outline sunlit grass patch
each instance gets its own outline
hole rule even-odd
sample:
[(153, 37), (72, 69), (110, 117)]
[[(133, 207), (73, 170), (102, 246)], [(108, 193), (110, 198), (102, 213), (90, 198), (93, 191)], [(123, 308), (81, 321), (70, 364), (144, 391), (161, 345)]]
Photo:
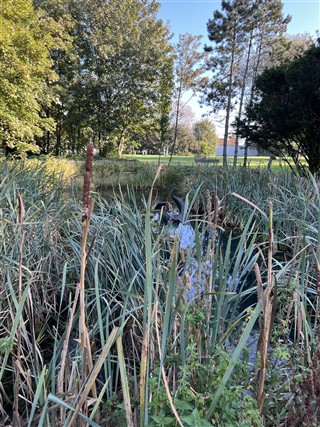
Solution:
[(43, 169), (49, 176), (53, 176), (55, 178), (62, 178), (63, 181), (70, 182), (70, 179), (78, 173), (78, 168), (75, 162), (62, 158), (54, 157), (50, 156), (46, 156), (42, 158), (38, 158), (28, 159), (24, 160), (26, 170), (36, 170)]
[[(170, 157), (168, 156), (148, 155), (125, 155), (124, 158), (128, 160), (135, 160), (147, 163), (151, 162), (152, 163), (168, 164)], [(247, 160), (247, 166), (250, 168), (268, 168), (269, 156), (249, 156)], [(188, 156), (172, 156), (172, 164), (189, 165), (196, 165), (195, 158), (192, 154)], [(279, 159), (277, 159), (272, 161), (272, 171), (276, 172), (288, 167), (287, 163)], [(213, 167), (222, 166), (223, 164), (223, 160), (222, 156), (208, 156), (207, 159), (216, 160), (220, 161), (212, 165)], [(239, 156), (237, 160), (237, 166), (243, 166), (244, 160), (244, 156)], [(233, 167), (233, 156), (228, 156), (227, 160), (229, 165)], [(208, 166), (206, 163), (201, 166)], [(289, 163), (293, 164), (292, 162)]]

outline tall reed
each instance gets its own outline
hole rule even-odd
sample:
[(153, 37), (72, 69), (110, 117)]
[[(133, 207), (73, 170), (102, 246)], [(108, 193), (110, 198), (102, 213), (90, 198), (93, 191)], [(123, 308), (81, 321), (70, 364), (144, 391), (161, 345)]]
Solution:
[[(278, 297), (272, 332), (268, 318), (263, 329), (263, 337), (269, 340), (262, 353), (265, 379), (260, 395), (269, 394), (262, 405), (266, 425), (276, 425), (275, 415), (280, 411), (275, 402), (280, 400), (285, 408), (291, 373), (299, 377), (298, 366), (309, 366), (318, 338), (319, 284), (319, 200), (316, 180), (295, 181), (285, 177), (269, 178), (249, 172), (229, 171), (229, 178), (222, 170), (220, 177), (207, 174), (202, 186), (192, 190), (186, 197), (185, 226), (193, 225), (194, 242), (182, 249), (179, 234), (171, 235), (172, 229), (152, 223), (152, 195), (147, 201), (132, 190), (112, 194), (105, 199), (96, 193), (94, 206), (88, 202), (82, 212), (88, 216), (81, 219), (81, 203), (67, 194), (60, 177), (48, 175), (42, 169), (25, 172), (22, 164), (2, 164), (0, 168), (1, 266), (1, 323), (0, 348), (2, 363), (0, 368), (2, 425), (10, 424), (14, 418), (22, 425), (33, 426), (72, 425), (158, 425), (164, 417), (169, 425), (220, 425), (248, 423), (259, 425), (258, 402), (248, 394), (248, 388), (258, 390), (255, 374), (246, 364), (245, 355), (255, 344), (255, 333), (262, 310), (266, 313), (266, 301), (270, 301), (270, 283), (277, 283)], [(278, 335), (287, 345), (287, 350), (296, 362), (296, 367), (274, 367)], [(225, 233), (223, 228), (232, 221), (243, 231), (240, 235)], [(267, 194), (273, 202), (272, 228), (263, 213), (268, 211)], [(23, 202), (26, 214), (18, 216), (19, 196)], [(277, 372), (283, 380), (281, 389), (271, 376)], [(17, 349), (20, 340), (20, 365), (15, 364)], [(204, 212), (194, 214), (201, 198)], [(20, 377), (19, 401), (14, 388)], [(293, 207), (297, 201), (304, 206), (303, 211)], [(231, 217), (237, 208), (239, 219)], [(268, 235), (271, 228), (274, 234), (271, 240)], [(256, 281), (253, 271), (259, 267)]]

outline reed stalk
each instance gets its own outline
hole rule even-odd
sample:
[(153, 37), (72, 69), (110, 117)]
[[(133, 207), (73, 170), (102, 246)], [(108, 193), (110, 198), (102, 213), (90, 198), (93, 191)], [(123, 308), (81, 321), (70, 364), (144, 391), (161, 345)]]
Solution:
[[(20, 375), (22, 367), (21, 368), (22, 360), (21, 356), (22, 354), (22, 328), (23, 318), (21, 318), (20, 322), (17, 329), (17, 337), (16, 354), (13, 358), (13, 364), (15, 373), (14, 402), (14, 424), (18, 427), (22, 424), (20, 422), (19, 407), (19, 396), (21, 388), (21, 379)], [(21, 195), (18, 195), (18, 212), (19, 234), (19, 267), (18, 300), (18, 304), (21, 304), (23, 289), (23, 274), (22, 270), (23, 266), (23, 246), (24, 236), (23, 223), (25, 215), (25, 209), (23, 201)]]
[[(57, 378), (57, 391), (58, 395), (62, 396), (66, 394), (67, 390), (65, 386), (65, 370), (67, 361), (68, 353), (68, 349), (70, 342), (70, 337), (74, 319), (76, 309), (78, 305), (78, 301), (80, 289), (79, 284), (76, 288), (76, 292), (74, 298), (72, 307), (70, 313), (69, 320), (67, 325), (66, 334), (61, 354), (61, 358), (60, 367)], [(65, 419), (66, 411), (65, 407), (61, 406), (60, 409), (60, 423), (62, 424)]]
[(116, 342), (117, 346), (118, 358), (121, 380), (123, 397), (124, 401), (125, 414), (126, 414), (127, 427), (134, 427), (133, 422), (132, 410), (131, 406), (129, 389), (127, 376), (126, 369), (124, 354), (122, 342), (122, 337), (118, 337)]
[[(265, 397), (265, 382), (267, 370), (267, 361), (268, 349), (275, 313), (277, 301), (277, 283), (273, 274), (272, 268), (273, 260), (273, 246), (274, 242), (273, 229), (273, 205), (270, 201), (269, 224), (268, 258), (267, 269), (267, 282), (264, 296), (261, 287), (261, 277), (256, 264), (255, 269), (257, 276), (259, 294), (262, 309), (263, 319), (263, 324), (259, 339), (258, 349), (261, 355), (259, 374), (257, 398), (257, 402), (260, 413), (262, 416)], [(272, 295), (272, 289), (273, 291), (273, 298)]]
[[(170, 388), (168, 382), (165, 371), (164, 363), (162, 363), (161, 366), (161, 371), (162, 377), (166, 392), (167, 397), (172, 411), (178, 424), (180, 427), (184, 427), (182, 423), (181, 419), (175, 406), (170, 392)], [(158, 325), (158, 321), (156, 320), (155, 324), (157, 341), (159, 354), (163, 353), (162, 352), (161, 347), (161, 341), (159, 329)]]
[[(179, 405), (181, 373), (190, 366), (189, 344), (196, 342), (196, 358), (202, 369), (216, 363), (217, 347), (232, 353), (209, 397), (192, 385), (197, 401), (210, 422), (215, 423), (221, 411), (221, 399), (231, 394), (236, 383), (246, 388), (248, 384), (237, 375), (239, 363), (243, 369), (242, 351), (250, 345), (247, 339), (259, 315), (263, 320), (260, 351), (261, 363), (259, 397), (259, 407), (267, 426), (281, 425), (281, 421), (270, 421), (271, 416), (282, 418), (291, 391), (283, 392), (291, 378), (288, 372), (275, 371), (283, 380), (281, 390), (274, 390), (272, 381), (267, 385), (265, 381), (267, 370), (273, 375), (267, 358), (276, 304), (280, 317), (295, 329), (291, 337), (279, 321), (277, 331), (284, 334), (284, 343), (292, 338), (295, 347), (305, 358), (294, 358), (295, 366), (310, 364), (317, 341), (319, 326), (320, 269), (319, 264), (319, 196), (316, 182), (278, 177), (239, 171), (201, 172), (202, 188), (218, 194), (213, 213), (208, 192), (205, 218), (196, 216), (195, 245), (180, 253), (178, 242), (154, 228), (150, 220), (152, 199), (150, 192), (145, 217), (139, 204), (139, 198), (131, 191), (114, 193), (112, 200), (97, 197), (94, 212), (90, 194), (90, 155), (86, 168), (81, 221), (75, 213), (79, 197), (68, 199), (57, 177), (53, 180), (41, 170), (24, 170), (22, 164), (17, 163), (12, 167), (0, 165), (1, 270), (0, 283), (1, 303), (0, 370), (0, 413), (5, 414), (0, 423), (45, 427), (57, 425), (78, 427), (82, 424), (99, 427), (99, 415), (112, 418), (110, 402), (116, 395), (126, 407), (127, 424), (146, 426), (154, 421), (157, 390), (165, 401), (166, 416), (171, 417), (172, 423), (185, 422), (185, 412)], [(236, 223), (243, 232), (242, 236), (226, 238), (220, 233), (221, 226)], [(259, 303), (247, 312), (239, 308), (246, 297), (258, 290)], [(27, 220), (15, 219), (18, 193), (27, 207)], [(266, 405), (265, 392), (281, 398), (282, 409), (271, 413), (272, 398)], [(253, 268), (256, 273), (256, 283), (248, 289), (242, 288), (242, 283)], [(206, 228), (213, 232), (208, 251), (204, 252), (203, 233)], [(199, 194), (194, 188), (186, 200), (189, 212)], [(271, 193), (277, 204), (268, 217), (266, 201)], [(197, 288), (194, 299), (188, 300), (186, 286)], [(126, 324), (126, 329), (113, 332), (113, 326)], [(250, 194), (250, 202), (244, 206), (244, 194)], [(71, 351), (75, 335), (79, 345)], [(194, 320), (198, 311), (202, 314), (201, 320)], [(277, 287), (282, 298), (276, 301)], [(128, 391), (130, 380), (135, 392)], [(102, 388), (95, 392), (95, 386), (100, 383)], [(287, 344), (286, 351), (291, 352), (292, 346)], [(216, 239), (215, 230), (220, 234), (220, 240)], [(286, 252), (276, 252), (272, 247)], [(230, 197), (233, 192), (240, 196)]]
[[(99, 357), (91, 371), (84, 385), (83, 390), (79, 393), (77, 401), (71, 418), (68, 422), (68, 427), (74, 426), (74, 425), (78, 426), (80, 424), (74, 424), (78, 417), (80, 410), (82, 415), (86, 415), (81, 411), (81, 408), (84, 408), (84, 404), (90, 392), (92, 393), (92, 390), (95, 390), (95, 382), (100, 370), (102, 367), (105, 360), (109, 353), (112, 346), (116, 340), (119, 329), (118, 327), (114, 327), (109, 336), (104, 347), (103, 348)], [(97, 400), (97, 396), (93, 398)]]
[(143, 334), (141, 356), (140, 377), (140, 426), (143, 427), (148, 423), (148, 398), (149, 394), (148, 385), (150, 346), (150, 339), (152, 318), (153, 306), (153, 275), (152, 258), (153, 256), (151, 238), (151, 224), (150, 220), (153, 189), (156, 181), (159, 177), (163, 166), (159, 166), (151, 187), (146, 210), (145, 225), (145, 249), (146, 269), (146, 273), (144, 291), (143, 331)]

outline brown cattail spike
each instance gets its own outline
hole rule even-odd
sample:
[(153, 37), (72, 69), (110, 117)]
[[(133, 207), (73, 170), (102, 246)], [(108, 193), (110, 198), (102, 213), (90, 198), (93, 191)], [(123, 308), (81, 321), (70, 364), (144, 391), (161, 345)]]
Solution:
[(84, 180), (83, 193), (82, 215), (82, 221), (84, 221), (87, 217), (89, 209), (90, 199), (90, 193), (91, 175), (93, 159), (93, 148), (94, 148), (92, 143), (90, 143), (87, 147), (86, 157), (85, 168)]
[(19, 222), (22, 223), (24, 219), (25, 215), (25, 209), (23, 201), (21, 196), (19, 194), (18, 196), (19, 212)]
[(89, 172), (93, 171), (92, 170), (93, 159), (93, 155), (94, 147), (92, 143), (91, 143), (87, 145), (86, 158), (85, 170)]

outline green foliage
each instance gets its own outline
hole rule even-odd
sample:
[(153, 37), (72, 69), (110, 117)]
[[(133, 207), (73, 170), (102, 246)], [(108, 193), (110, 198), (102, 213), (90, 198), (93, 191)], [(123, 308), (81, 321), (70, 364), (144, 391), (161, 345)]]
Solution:
[(0, 42), (0, 141), (4, 146), (15, 147), (21, 153), (28, 151), (36, 152), (39, 150), (35, 143), (35, 136), (42, 136), (44, 129), (52, 131), (54, 127), (54, 121), (41, 114), (43, 106), (50, 104), (53, 99), (47, 84), (56, 80), (57, 76), (52, 69), (53, 64), (50, 57), (50, 50), (58, 43), (57, 28), (54, 21), (45, 16), (41, 10), (35, 10), (31, 0), (19, 0), (15, 2), (8, 0), (4, 0), (2, 4)]
[(195, 146), (196, 141), (195, 136), (193, 132), (191, 127), (182, 123), (177, 126), (177, 130), (175, 127), (171, 127), (169, 134), (170, 140), (174, 140), (176, 136), (175, 152), (181, 155), (185, 155), (193, 151)]
[[(213, 18), (209, 20), (207, 25), (209, 40), (213, 42), (213, 46), (206, 46), (207, 51), (212, 53), (207, 62), (207, 68), (213, 72), (213, 76), (205, 87), (203, 101), (208, 105), (212, 106), (214, 112), (221, 110), (226, 110), (226, 116), (224, 134), (223, 164), (227, 165), (227, 142), (230, 131), (230, 113), (239, 104), (237, 115), (241, 117), (243, 106), (249, 102), (254, 93), (255, 79), (262, 69), (278, 60), (282, 51), (282, 36), (290, 19), (289, 15), (285, 18), (282, 13), (282, 2), (266, 0), (230, 0), (222, 2), (221, 9), (214, 11)], [(237, 139), (235, 155), (236, 162), (238, 143)]]
[(32, 171), (43, 170), (45, 174), (49, 179), (49, 182), (52, 178), (55, 179), (62, 179), (67, 186), (70, 183), (73, 177), (79, 172), (77, 167), (75, 163), (65, 159), (61, 158), (56, 158), (49, 156), (40, 156), (39, 158), (29, 159), (23, 161), (22, 163), (25, 170), (32, 173)]
[(199, 52), (200, 43), (202, 36), (186, 33), (179, 36), (179, 41), (176, 46), (176, 85), (179, 92), (179, 87), (183, 94), (183, 92), (191, 89), (197, 92), (206, 79), (203, 75), (205, 71), (203, 61), (206, 56), (204, 52)]
[(12, 337), (8, 336), (6, 337), (4, 337), (0, 338), (0, 354), (4, 354), (8, 351), (11, 351), (13, 346), (13, 341)]
[[(187, 356), (186, 363), (181, 368), (174, 393), (174, 404), (184, 425), (197, 426), (235, 426), (248, 427), (254, 425), (260, 425), (260, 417), (256, 407), (255, 399), (249, 396), (242, 385), (246, 382), (244, 375), (248, 372), (244, 361), (239, 361), (231, 379), (232, 386), (225, 390), (209, 423), (205, 417), (212, 396), (220, 385), (222, 378), (230, 360), (230, 355), (217, 347), (211, 357), (203, 360), (198, 353), (196, 344), (191, 342), (186, 348)], [(177, 422), (171, 414), (171, 409), (168, 402), (165, 390), (162, 385), (159, 390), (156, 380), (150, 384), (153, 398), (150, 407), (152, 422), (147, 425), (153, 427), (166, 425), (170, 427), (178, 426)]]
[(317, 113), (320, 107), (319, 85), (320, 81), (320, 49), (319, 44), (310, 48), (301, 56), (291, 62), (287, 62), (274, 68), (267, 69), (257, 80), (257, 97), (247, 109), (245, 119), (239, 122), (239, 134), (254, 143), (285, 159), (289, 156), (295, 163), (298, 168), (303, 172), (302, 159), (307, 162), (310, 172), (315, 174), (320, 168), (320, 151), (318, 142), (320, 137), (320, 121)]
[(293, 381), (294, 390), (293, 399), (289, 407), (289, 414), (287, 418), (287, 425), (290, 427), (296, 427), (301, 426), (306, 427), (319, 425), (320, 417), (317, 410), (320, 399), (319, 383), (320, 367), (319, 358), (320, 354), (319, 343), (312, 357), (312, 362), (308, 369), (304, 372), (300, 381)]
[(215, 155), (217, 145), (218, 141), (218, 138), (216, 134), (214, 125), (210, 121), (209, 119), (204, 119), (194, 124), (193, 129), (197, 142), (200, 146), (201, 153), (205, 155)]
[[(195, 228), (195, 245), (178, 252), (178, 235), (174, 242), (169, 230), (151, 226), (151, 198), (147, 209), (143, 198), (129, 189), (103, 198), (96, 194), (88, 239), (85, 281), (85, 310), (92, 348), (93, 365), (100, 361), (96, 382), (98, 398), (87, 398), (89, 420), (81, 415), (89, 425), (126, 426), (126, 410), (119, 373), (127, 379), (135, 425), (139, 425), (139, 409), (144, 408), (141, 398), (142, 354), (148, 365), (144, 387), (146, 402), (144, 416), (146, 425), (177, 426), (163, 381), (164, 373), (174, 405), (184, 425), (243, 426), (261, 425), (255, 402), (256, 373), (249, 364), (247, 336), (260, 313), (260, 304), (250, 309), (241, 308), (245, 298), (256, 294), (256, 287), (245, 288), (241, 285), (259, 261), (263, 283), (267, 273), (264, 262), (267, 247), (265, 243), (267, 220), (257, 207), (267, 213), (268, 199), (274, 199), (275, 242), (272, 271), (279, 290), (279, 304), (271, 339), (266, 388), (265, 426), (273, 426), (285, 421), (292, 388), (291, 377), (300, 375), (299, 366), (307, 365), (318, 342), (318, 313), (317, 296), (318, 276), (320, 199), (317, 181), (282, 174), (274, 175), (255, 170), (206, 168), (196, 175), (206, 189), (213, 189), (220, 197), (218, 225), (214, 223), (212, 194), (206, 192), (205, 199), (197, 190), (186, 196), (186, 214)], [(29, 167), (31, 162), (2, 162), (0, 166), (1, 236), (0, 244), (1, 286), (0, 350), (4, 356), (1, 371), (5, 403), (1, 409), (10, 418), (13, 411), (22, 424), (45, 426), (68, 424), (82, 392), (56, 395), (67, 328), (71, 328), (70, 344), (67, 349), (64, 387), (77, 390), (82, 367), (78, 305), (74, 305), (79, 275), (82, 230), (80, 196), (73, 187), (69, 193), (60, 175), (46, 170), (45, 166)], [(233, 220), (244, 232), (237, 238), (220, 234), (216, 239), (216, 231)], [(114, 324), (121, 326), (124, 357), (120, 359), (112, 344)], [(229, 193), (236, 191), (244, 197), (250, 193), (255, 207)], [(16, 371), (17, 336), (20, 336), (20, 370)], [(291, 345), (290, 325), (300, 328), (296, 340)], [(18, 195), (24, 202), (23, 222), (19, 222)], [(17, 389), (23, 395), (17, 412), (14, 405)], [(32, 381), (23, 381), (15, 387), (20, 374), (32, 376)], [(133, 175), (137, 175), (137, 162), (128, 162)], [(197, 288), (193, 299), (187, 291), (193, 285)], [(307, 409), (312, 408), (312, 399), (302, 401)], [(22, 297), (19, 304), (19, 279), (23, 285)], [(107, 343), (110, 347), (104, 358), (99, 359)], [(122, 161), (112, 167), (120, 175)], [(172, 167), (176, 180), (181, 169)], [(309, 388), (304, 395), (314, 397)], [(190, 187), (197, 185), (194, 175)], [(281, 244), (285, 251), (277, 252)], [(100, 421), (93, 421), (100, 413)]]
[(51, 0), (41, 2), (49, 15), (65, 19), (68, 26), (68, 30), (73, 39), (72, 47), (65, 55), (58, 52), (57, 71), (60, 78), (59, 82), (60, 102), (55, 105), (51, 112), (59, 125), (54, 136), (46, 143), (58, 154), (67, 150), (78, 152), (91, 140), (104, 156), (115, 149), (120, 156), (126, 148), (134, 148), (148, 134), (154, 135), (161, 144), (166, 140), (173, 81), (173, 49), (169, 42), (169, 30), (157, 16), (159, 5), (156, 1), (135, 0), (104, 2), (96, 0), (74, 2), (70, 0), (64, 6)]

